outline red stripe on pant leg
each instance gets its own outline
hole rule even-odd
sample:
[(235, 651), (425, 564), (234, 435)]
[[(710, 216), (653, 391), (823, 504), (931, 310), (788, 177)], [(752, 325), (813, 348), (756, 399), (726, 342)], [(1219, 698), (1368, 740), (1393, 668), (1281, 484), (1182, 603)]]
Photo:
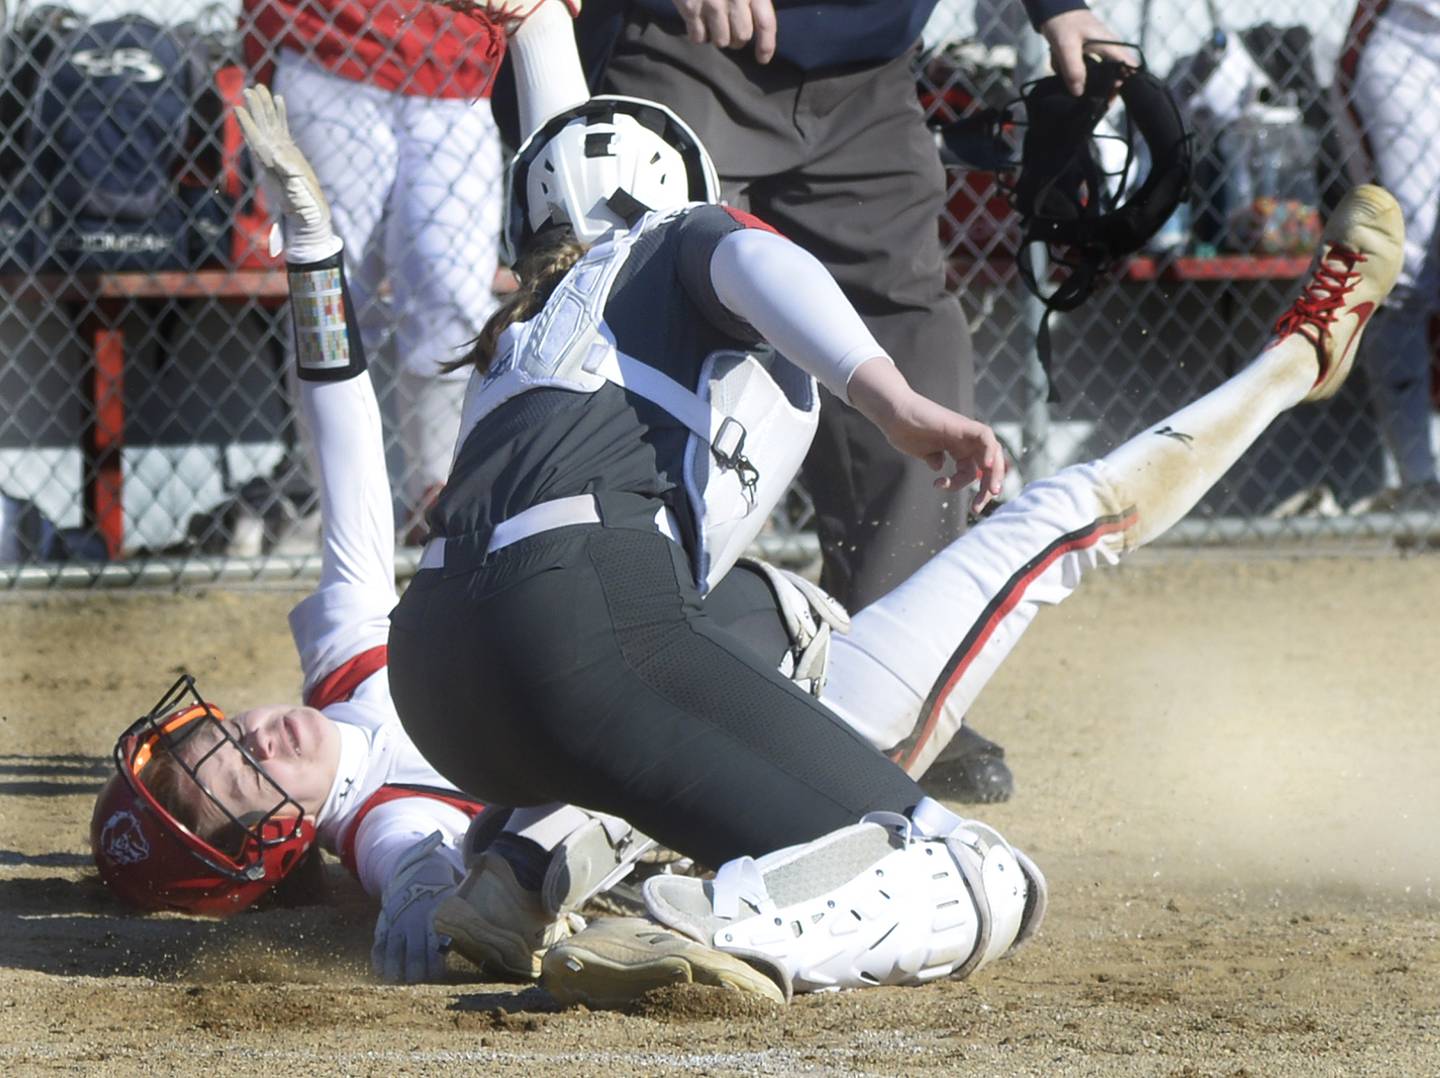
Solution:
[(1083, 530), (1064, 537), (1030, 566), (1022, 568), (992, 600), (992, 610), (972, 639), (969, 633), (951, 660), (952, 672), (946, 677), (938, 692), (934, 692), (920, 733), (913, 746), (897, 760), (907, 770), (914, 764), (933, 733), (948, 696), (1004, 619), (1021, 601), (1029, 585), (1058, 559), (1067, 553), (1092, 547), (1106, 536), (1127, 530), (1135, 524), (1139, 514), (1132, 509), (1114, 517), (1103, 518)]

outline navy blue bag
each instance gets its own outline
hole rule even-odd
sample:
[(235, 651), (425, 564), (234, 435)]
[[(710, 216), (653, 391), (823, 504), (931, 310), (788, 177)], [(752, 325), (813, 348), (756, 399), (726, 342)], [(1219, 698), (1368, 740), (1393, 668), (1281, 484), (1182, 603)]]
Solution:
[(191, 39), (137, 15), (76, 26), (51, 52), (38, 78), (26, 123), (26, 157), (30, 166), (21, 182), (18, 200), (27, 213), (33, 250), (29, 260), (39, 269), (83, 272), (180, 269), (190, 262), (187, 216), (176, 183), (190, 137), (192, 105), (206, 75)]
[(56, 5), (44, 5), (18, 17), (15, 23), (5, 26), (0, 41), (0, 273), (16, 273), (34, 269), (35, 251), (33, 220), (34, 207), (22, 204), (21, 189), (32, 190), (31, 177), (38, 175), (27, 156), (29, 111), (42, 73), (52, 52), (84, 21), (70, 9)]

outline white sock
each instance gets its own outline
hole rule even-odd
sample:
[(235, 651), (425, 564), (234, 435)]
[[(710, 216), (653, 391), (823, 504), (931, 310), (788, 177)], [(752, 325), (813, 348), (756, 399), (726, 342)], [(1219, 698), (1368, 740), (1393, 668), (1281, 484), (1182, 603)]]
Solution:
[(540, 127), (544, 121), (564, 110), (587, 101), (590, 96), (575, 44), (572, 18), (563, 4), (548, 1), (540, 5), (525, 21), (508, 42), (515, 75), (522, 141)]
[(1103, 461), (1128, 502), (1139, 510), (1139, 521), (1127, 537), (1127, 547), (1143, 546), (1179, 521), (1232, 466), (1279, 414), (1300, 402), (1313, 384), (1316, 370), (1313, 345), (1296, 336), (1262, 353), (1254, 362), (1215, 389), (1112, 451)]

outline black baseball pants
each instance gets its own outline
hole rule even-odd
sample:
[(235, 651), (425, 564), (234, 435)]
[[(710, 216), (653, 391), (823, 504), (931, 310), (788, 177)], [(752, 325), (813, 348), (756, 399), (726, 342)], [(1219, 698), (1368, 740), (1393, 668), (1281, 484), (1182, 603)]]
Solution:
[(560, 800), (622, 817), (666, 845), (713, 866), (740, 855), (760, 855), (856, 823), (869, 810), (905, 811), (924, 796), (914, 782), (814, 699), (787, 681), (754, 645), (706, 612), (681, 547), (650, 529), (581, 525), (543, 533), (488, 555), (478, 570), (424, 570), (410, 585), (391, 619), (390, 668), (391, 690), (406, 731), (435, 767), (465, 792), (496, 803), (519, 806)]

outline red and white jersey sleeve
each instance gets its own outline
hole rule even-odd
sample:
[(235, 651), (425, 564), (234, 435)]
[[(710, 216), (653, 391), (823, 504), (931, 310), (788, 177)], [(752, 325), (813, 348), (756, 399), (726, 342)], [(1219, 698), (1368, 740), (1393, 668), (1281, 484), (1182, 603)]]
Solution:
[(488, 98), (505, 49), (504, 29), (483, 15), (463, 15), (425, 0), (243, 0), (241, 20), (247, 61), (260, 80), (268, 82), (275, 49), (285, 48), (300, 52), (337, 75), (398, 93), (441, 98)]
[(458, 850), (472, 818), (484, 810), (483, 804), (462, 794), (434, 770), (404, 733), (391, 699), (387, 671), (382, 665), (357, 685), (349, 698), (326, 704), (322, 709), (341, 731), (340, 765), (329, 797), (317, 816), (318, 838), (358, 877), (368, 893), (379, 896), (399, 857), (414, 843), (438, 830), (444, 835), (446, 845)]

